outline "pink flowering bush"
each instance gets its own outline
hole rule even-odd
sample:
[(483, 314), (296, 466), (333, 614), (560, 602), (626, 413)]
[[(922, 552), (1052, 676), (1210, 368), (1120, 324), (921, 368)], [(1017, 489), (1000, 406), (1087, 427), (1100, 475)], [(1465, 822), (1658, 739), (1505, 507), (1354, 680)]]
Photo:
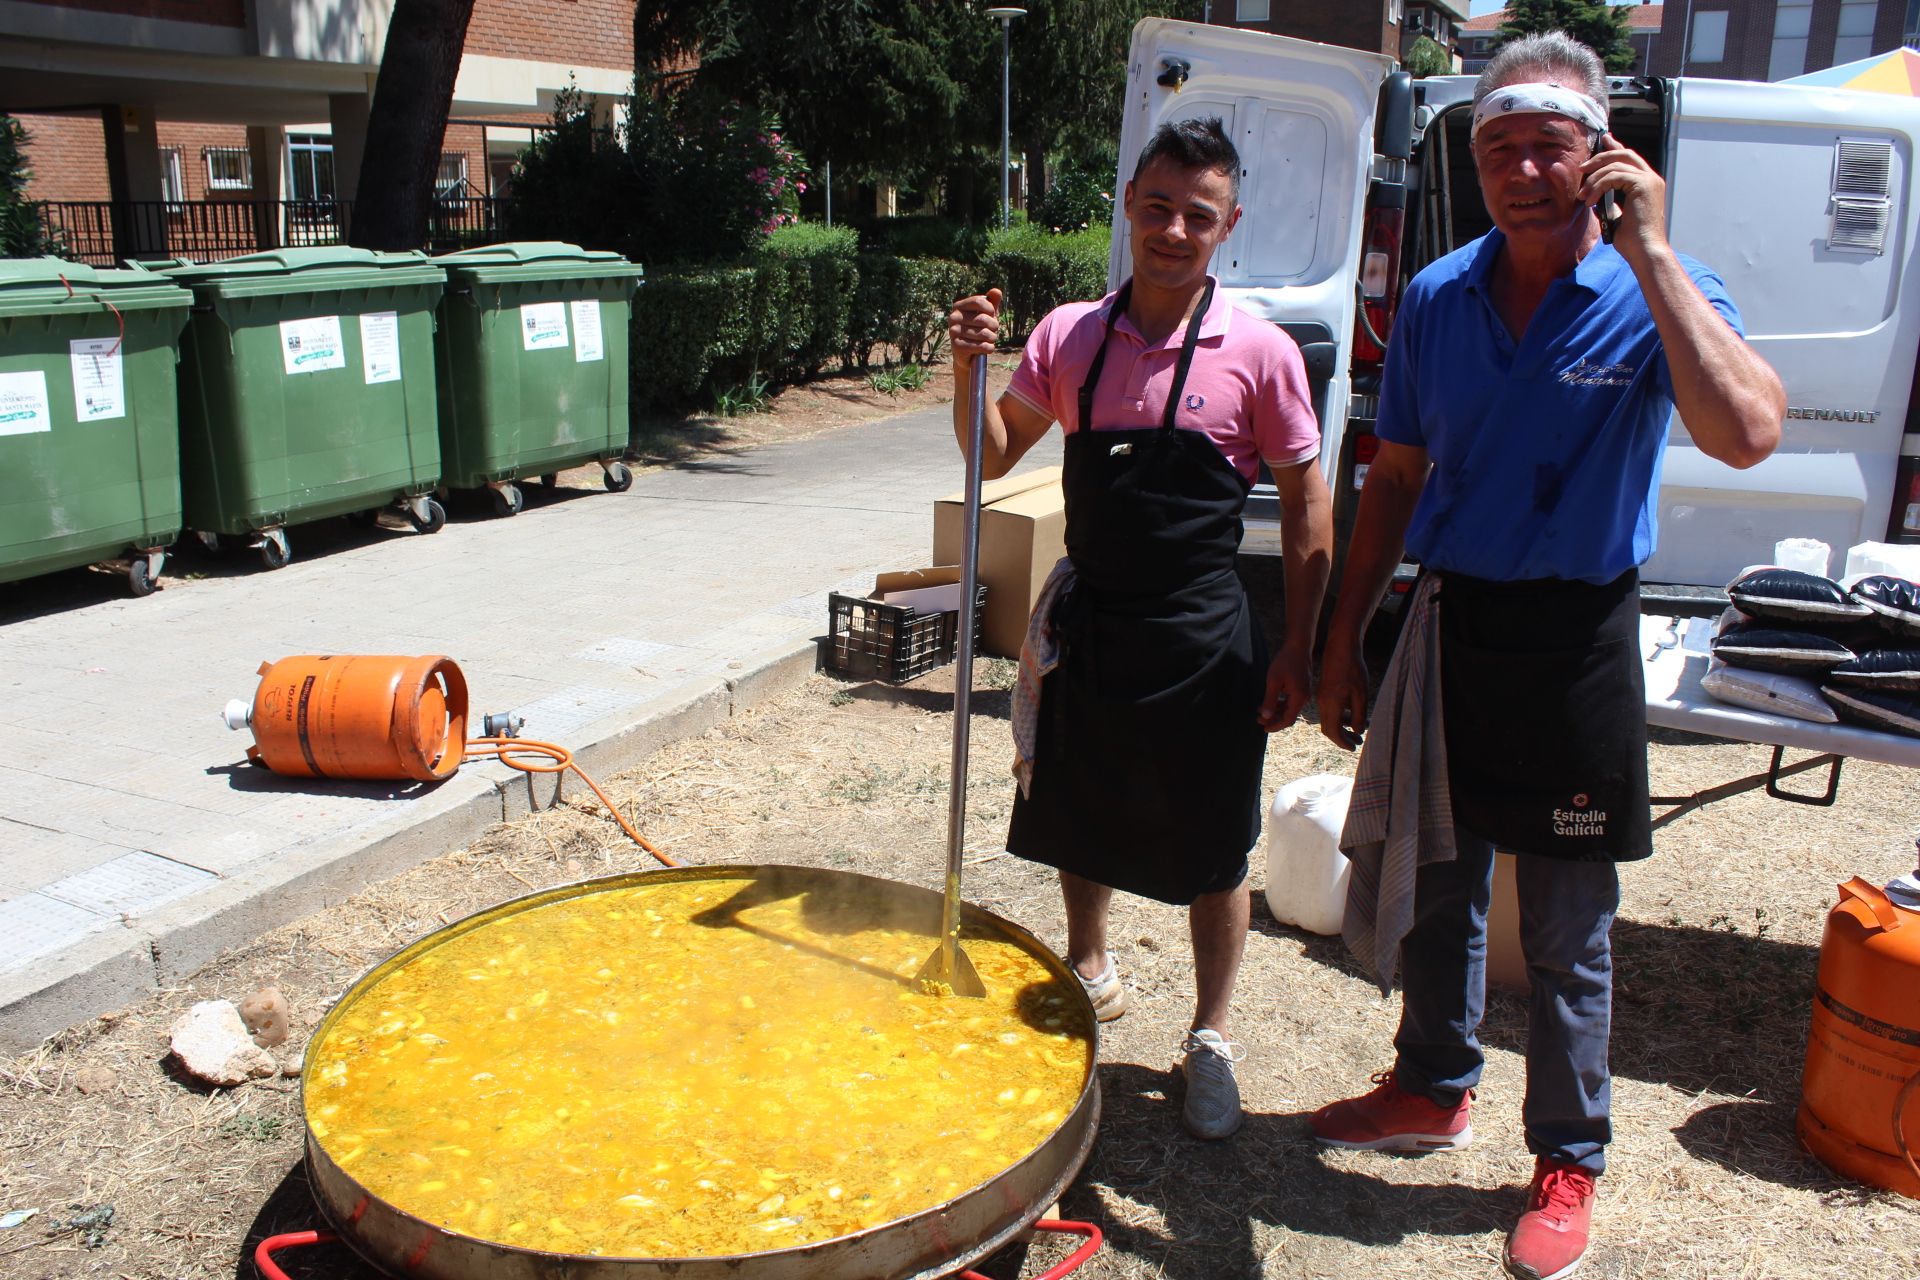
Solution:
[(801, 154), (785, 139), (776, 117), (763, 110), (695, 91), (661, 99), (649, 98), (636, 108), (629, 131), (629, 153), (657, 239), (653, 251), (641, 253), (656, 260), (705, 261), (738, 257), (756, 251), (769, 234), (798, 220), (800, 195), (807, 189), (808, 172)]
[(702, 263), (741, 259), (757, 253), (771, 233), (798, 220), (799, 199), (809, 183), (805, 163), (770, 113), (696, 90), (662, 90), (633, 96), (624, 132), (594, 122), (592, 101), (571, 88), (558, 95), (551, 126), (519, 157), (508, 214), (510, 235), (518, 239), (565, 239), (588, 247), (614, 249), (641, 263)]
[(805, 166), (798, 152), (789, 146), (775, 126), (755, 133), (749, 150), (763, 149), (767, 162), (756, 165), (747, 172), (748, 210), (762, 233), (770, 235), (781, 227), (797, 223), (799, 214), (799, 196), (807, 190)]

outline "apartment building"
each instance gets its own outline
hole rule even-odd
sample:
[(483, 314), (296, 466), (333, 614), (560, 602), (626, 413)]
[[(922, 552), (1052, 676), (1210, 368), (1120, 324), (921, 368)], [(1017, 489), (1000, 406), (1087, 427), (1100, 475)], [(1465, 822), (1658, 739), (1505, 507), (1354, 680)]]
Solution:
[[(393, 0), (0, 0), (0, 111), (17, 116), (29, 131), (30, 197), (56, 203), (70, 242), (89, 258), (154, 257), (185, 251), (212, 256), (251, 248), (242, 229), (264, 244), (331, 239), (352, 201)], [(475, 0), (438, 172), (443, 199), (484, 214), (487, 198), (504, 194), (514, 159), (550, 114), (556, 93), (571, 84), (600, 99), (606, 112), (629, 90), (633, 68), (632, 0)]]
[(1405, 57), (1413, 42), (1423, 35), (1432, 38), (1450, 53), (1456, 52), (1456, 36), (1467, 20), (1468, 0), (1328, 0), (1304, 5), (1293, 0), (1213, 0), (1208, 12), (1212, 22), (1384, 53), (1397, 59)]
[(1668, 3), (1653, 68), (1655, 74), (1775, 81), (1865, 58), (1920, 39), (1920, 3), (1915, 0), (1694, 0), (1690, 3)]

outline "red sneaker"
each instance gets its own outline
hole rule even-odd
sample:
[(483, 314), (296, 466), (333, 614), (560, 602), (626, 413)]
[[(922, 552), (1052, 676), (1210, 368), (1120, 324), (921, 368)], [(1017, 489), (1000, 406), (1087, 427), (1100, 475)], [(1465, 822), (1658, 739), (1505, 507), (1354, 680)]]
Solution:
[(1591, 1218), (1595, 1195), (1595, 1177), (1579, 1166), (1538, 1158), (1526, 1209), (1506, 1243), (1505, 1264), (1509, 1274), (1522, 1280), (1565, 1280), (1575, 1274), (1588, 1248)]
[(1363, 1096), (1329, 1104), (1309, 1117), (1313, 1138), (1322, 1145), (1346, 1149), (1421, 1153), (1465, 1148), (1473, 1140), (1469, 1116), (1473, 1091), (1467, 1090), (1453, 1107), (1445, 1107), (1399, 1086), (1392, 1071), (1377, 1073), (1371, 1078), (1377, 1087)]

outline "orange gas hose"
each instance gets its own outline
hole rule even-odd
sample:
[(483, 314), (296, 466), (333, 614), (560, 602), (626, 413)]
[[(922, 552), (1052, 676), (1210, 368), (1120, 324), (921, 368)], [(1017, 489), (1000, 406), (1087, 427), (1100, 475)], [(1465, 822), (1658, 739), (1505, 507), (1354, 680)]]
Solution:
[(638, 846), (666, 867), (680, 867), (682, 863), (655, 847), (637, 832), (593, 778), (578, 766), (569, 750), (556, 744), (536, 740), (499, 737), (468, 739), (465, 745), (466, 755), (471, 758), (493, 757), (512, 768), (532, 774), (556, 773), (571, 770), (591, 789), (621, 828)]

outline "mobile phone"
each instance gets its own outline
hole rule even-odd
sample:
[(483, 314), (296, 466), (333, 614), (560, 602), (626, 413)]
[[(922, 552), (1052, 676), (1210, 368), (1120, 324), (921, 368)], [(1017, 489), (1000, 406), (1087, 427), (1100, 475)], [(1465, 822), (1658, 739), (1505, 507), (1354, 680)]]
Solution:
[[(1610, 190), (1603, 193), (1595, 207), (1603, 243), (1613, 244), (1617, 225), (1621, 217), (1617, 192)], [(1609, 142), (1605, 133), (1595, 135), (1592, 151), (1599, 152), (1613, 149), (1617, 145)]]

